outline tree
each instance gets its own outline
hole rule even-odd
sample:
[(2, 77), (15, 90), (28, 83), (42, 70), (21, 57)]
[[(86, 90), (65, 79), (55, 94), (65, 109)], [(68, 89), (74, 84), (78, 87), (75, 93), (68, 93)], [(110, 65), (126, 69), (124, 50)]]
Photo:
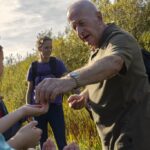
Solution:
[(75, 34), (72, 30), (67, 30), (67, 33), (62, 36), (58, 37), (54, 40), (54, 51), (53, 49), (54, 55), (55, 55), (63, 60), (67, 66), (67, 68), (71, 71), (80, 67), (84, 65), (87, 61), (89, 55), (88, 50), (89, 49)]
[[(116, 1), (112, 4), (108, 2), (106, 1), (108, 0), (102, 0), (104, 1), (100, 1), (96, 2), (96, 3), (98, 7), (101, 11), (104, 16), (103, 16), (105, 21), (108, 22), (114, 22), (122, 28), (129, 32), (133, 34), (134, 36), (139, 42), (142, 46), (149, 50), (150, 50), (150, 15), (149, 17), (150, 11), (150, 1), (148, 0), (114, 0)], [(146, 38), (146, 42), (145, 40)]]

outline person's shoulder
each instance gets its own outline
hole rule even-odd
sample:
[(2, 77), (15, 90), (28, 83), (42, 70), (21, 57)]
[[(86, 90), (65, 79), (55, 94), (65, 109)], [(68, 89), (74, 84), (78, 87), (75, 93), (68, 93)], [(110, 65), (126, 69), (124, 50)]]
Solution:
[(110, 23), (109, 25), (108, 23), (107, 32), (112, 34), (109, 34), (109, 38), (112, 39), (119, 39), (117, 40), (126, 39), (135, 39), (132, 34), (128, 32), (122, 28), (121, 28), (117, 25), (114, 23)]
[(63, 62), (60, 58), (53, 56), (50, 58), (53, 59), (55, 61), (57, 62), (55, 63), (63, 63)]
[(33, 60), (31, 63), (32, 64), (40, 62), (37, 60)]
[(117, 44), (122, 44), (120, 45), (124, 44), (124, 46), (127, 46), (128, 44), (132, 45), (137, 44), (137, 42), (133, 35), (126, 31), (122, 31), (118, 33), (116, 32), (115, 36), (113, 36), (110, 40), (110, 42)]
[(39, 61), (35, 60), (31, 62), (30, 67), (34, 67), (33, 66), (38, 64), (38, 62)]

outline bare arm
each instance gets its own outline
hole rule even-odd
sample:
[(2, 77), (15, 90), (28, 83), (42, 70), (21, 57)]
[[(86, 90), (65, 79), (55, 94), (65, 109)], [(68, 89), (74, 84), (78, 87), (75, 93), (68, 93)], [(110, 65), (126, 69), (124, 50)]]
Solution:
[[(39, 102), (41, 102), (48, 101), (49, 99), (53, 100), (57, 95), (61, 93), (65, 93), (79, 86), (79, 87), (95, 83), (105, 80), (114, 76), (118, 74), (121, 70), (123, 66), (124, 62), (124, 61), (121, 56), (115, 55), (110, 55), (100, 59), (99, 59), (88, 65), (79, 69), (74, 71), (75, 72), (77, 72), (79, 76), (78, 77), (76, 80), (68, 75), (58, 79), (59, 78), (48, 78), (43, 80), (36, 88), (36, 97)], [(78, 81), (78, 85), (77, 84)]]
[(123, 66), (124, 61), (123, 60), (120, 56), (115, 55), (111, 55), (98, 60), (80, 69), (76, 70), (79, 74), (78, 82), (80, 86), (82, 86), (90, 84), (99, 82), (112, 77), (113, 76), (117, 75), (122, 68)]
[(21, 119), (24, 115), (24, 113), (22, 109), (18, 109), (14, 112), (10, 113), (9, 114), (5, 116), (0, 119), (0, 133), (2, 133), (6, 131), (8, 129), (14, 124)]
[(28, 86), (26, 94), (26, 103), (29, 104), (31, 103), (32, 96), (32, 92), (34, 87), (33, 86), (33, 82), (28, 82)]
[(38, 116), (47, 112), (49, 107), (48, 103), (44, 103), (46, 104), (38, 105), (24, 105), (16, 110), (16, 111), (13, 112), (8, 114), (8, 115), (5, 116), (0, 119), (0, 133), (2, 133), (6, 131), (8, 129), (14, 124), (22, 118), (26, 116)]

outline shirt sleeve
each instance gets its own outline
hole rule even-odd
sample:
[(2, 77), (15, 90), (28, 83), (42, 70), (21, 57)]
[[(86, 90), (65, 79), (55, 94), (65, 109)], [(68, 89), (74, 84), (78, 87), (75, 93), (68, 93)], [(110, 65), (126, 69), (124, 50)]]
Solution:
[(136, 55), (136, 50), (140, 49), (139, 48), (138, 45), (133, 37), (129, 35), (124, 34), (120, 34), (116, 36), (110, 40), (110, 41), (107, 47), (108, 48), (107, 52), (112, 55), (117, 55), (121, 57), (124, 61), (124, 65), (120, 73), (121, 73), (125, 74), (129, 69), (132, 62), (134, 58), (135, 53)]
[(0, 150), (16, 150), (12, 148), (11, 148), (5, 140), (2, 134), (0, 134)]
[(59, 77), (63, 76), (67, 71), (67, 69), (64, 64), (61, 60), (57, 59), (57, 67), (58, 65), (57, 69), (57, 73)]

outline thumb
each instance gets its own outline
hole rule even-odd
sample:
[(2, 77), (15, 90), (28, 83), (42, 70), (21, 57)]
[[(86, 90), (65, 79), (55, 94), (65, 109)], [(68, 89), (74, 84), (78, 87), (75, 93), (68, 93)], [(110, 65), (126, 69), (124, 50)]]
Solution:
[(68, 100), (68, 103), (73, 102), (75, 100), (79, 99), (79, 95), (75, 94), (76, 95), (72, 95), (68, 98), (67, 102)]
[(31, 128), (35, 127), (38, 123), (37, 121), (32, 121), (28, 124), (26, 125)]

